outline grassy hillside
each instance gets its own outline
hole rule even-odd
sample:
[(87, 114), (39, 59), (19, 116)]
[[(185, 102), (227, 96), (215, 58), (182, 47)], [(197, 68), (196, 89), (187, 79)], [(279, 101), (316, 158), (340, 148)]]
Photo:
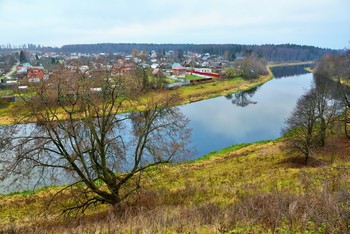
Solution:
[(59, 212), (62, 207), (57, 204), (68, 202), (64, 193), (56, 203), (47, 206), (53, 193), (60, 188), (44, 189), (33, 194), (27, 193), (14, 194), (0, 197), (0, 231), (16, 233), (134, 233), (348, 233), (350, 229), (350, 165), (349, 158), (350, 142), (341, 135), (329, 139), (327, 146), (322, 151), (316, 152), (317, 157), (307, 167), (302, 164), (303, 160), (287, 151), (284, 140), (238, 145), (212, 153), (202, 159), (178, 165), (165, 165), (148, 172), (144, 179), (144, 186), (136, 196), (126, 204), (123, 212), (115, 214), (107, 207), (102, 205), (89, 209), (84, 217), (74, 220), (61, 216)]

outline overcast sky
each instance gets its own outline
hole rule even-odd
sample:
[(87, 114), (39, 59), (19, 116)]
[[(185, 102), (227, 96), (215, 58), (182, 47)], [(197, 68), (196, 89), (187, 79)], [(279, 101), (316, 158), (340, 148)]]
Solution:
[(109, 42), (114, 43), (124, 42), (141, 43), (190, 43), (199, 44), (203, 43), (264, 44), (275, 44), (290, 43), (323, 47), (337, 49), (350, 48), (350, 0), (0, 0), (0, 44), (7, 44), (20, 45), (29, 43), (50, 46), (61, 46), (66, 44), (101, 43)]

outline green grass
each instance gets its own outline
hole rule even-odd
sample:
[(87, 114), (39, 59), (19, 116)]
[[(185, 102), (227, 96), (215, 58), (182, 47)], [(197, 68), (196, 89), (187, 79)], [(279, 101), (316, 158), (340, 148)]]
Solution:
[(241, 149), (254, 143), (243, 143), (241, 144), (237, 144), (221, 149), (220, 150), (211, 152), (206, 155), (195, 160), (192, 162), (198, 163), (203, 162), (201, 161), (206, 160), (215, 157), (219, 157), (235, 150)]
[(197, 80), (202, 79), (204, 78), (193, 75), (187, 75), (185, 78), (185, 80)]
[(0, 97), (7, 96), (13, 94), (13, 90), (0, 90)]
[(166, 78), (164, 79), (165, 83), (170, 84), (171, 84), (178, 82), (173, 79), (167, 78)]
[[(341, 84), (345, 86), (350, 87), (350, 80), (345, 78), (340, 78), (340, 82)], [(337, 77), (333, 77), (332, 80), (336, 82), (338, 82), (339, 80), (339, 78)]]
[(266, 144), (270, 142), (276, 142), (280, 140), (280, 138), (273, 140), (266, 140), (250, 143), (245, 143), (237, 144), (221, 149), (220, 150), (211, 152), (206, 155), (195, 160), (192, 162), (200, 163), (201, 161), (209, 159), (215, 157), (219, 157), (225, 155), (229, 153), (243, 148), (254, 144)]
[(8, 197), (19, 196), (24, 197), (28, 197), (37, 194), (41, 192), (44, 192), (48, 190), (57, 189), (62, 188), (62, 186), (58, 186), (52, 185), (50, 186), (46, 186), (32, 190), (28, 190), (12, 192), (8, 194), (4, 194), (3, 196)]

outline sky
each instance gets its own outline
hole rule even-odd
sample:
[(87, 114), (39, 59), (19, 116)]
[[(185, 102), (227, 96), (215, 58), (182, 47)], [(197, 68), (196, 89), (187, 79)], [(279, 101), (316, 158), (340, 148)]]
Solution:
[(317, 46), (323, 48), (342, 49), (350, 47), (350, 0), (0, 0), (0, 45), (21, 45), (30, 43), (48, 46), (60, 46), (68, 44), (115, 43), (182, 43), (205, 44), (282, 44), (286, 43)]

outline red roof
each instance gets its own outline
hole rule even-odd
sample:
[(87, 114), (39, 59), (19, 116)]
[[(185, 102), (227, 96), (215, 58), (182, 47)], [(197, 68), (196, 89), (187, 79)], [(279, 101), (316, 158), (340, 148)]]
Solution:
[(182, 66), (176, 66), (178, 67), (174, 67), (171, 69), (176, 70), (186, 70), (186, 68)]

